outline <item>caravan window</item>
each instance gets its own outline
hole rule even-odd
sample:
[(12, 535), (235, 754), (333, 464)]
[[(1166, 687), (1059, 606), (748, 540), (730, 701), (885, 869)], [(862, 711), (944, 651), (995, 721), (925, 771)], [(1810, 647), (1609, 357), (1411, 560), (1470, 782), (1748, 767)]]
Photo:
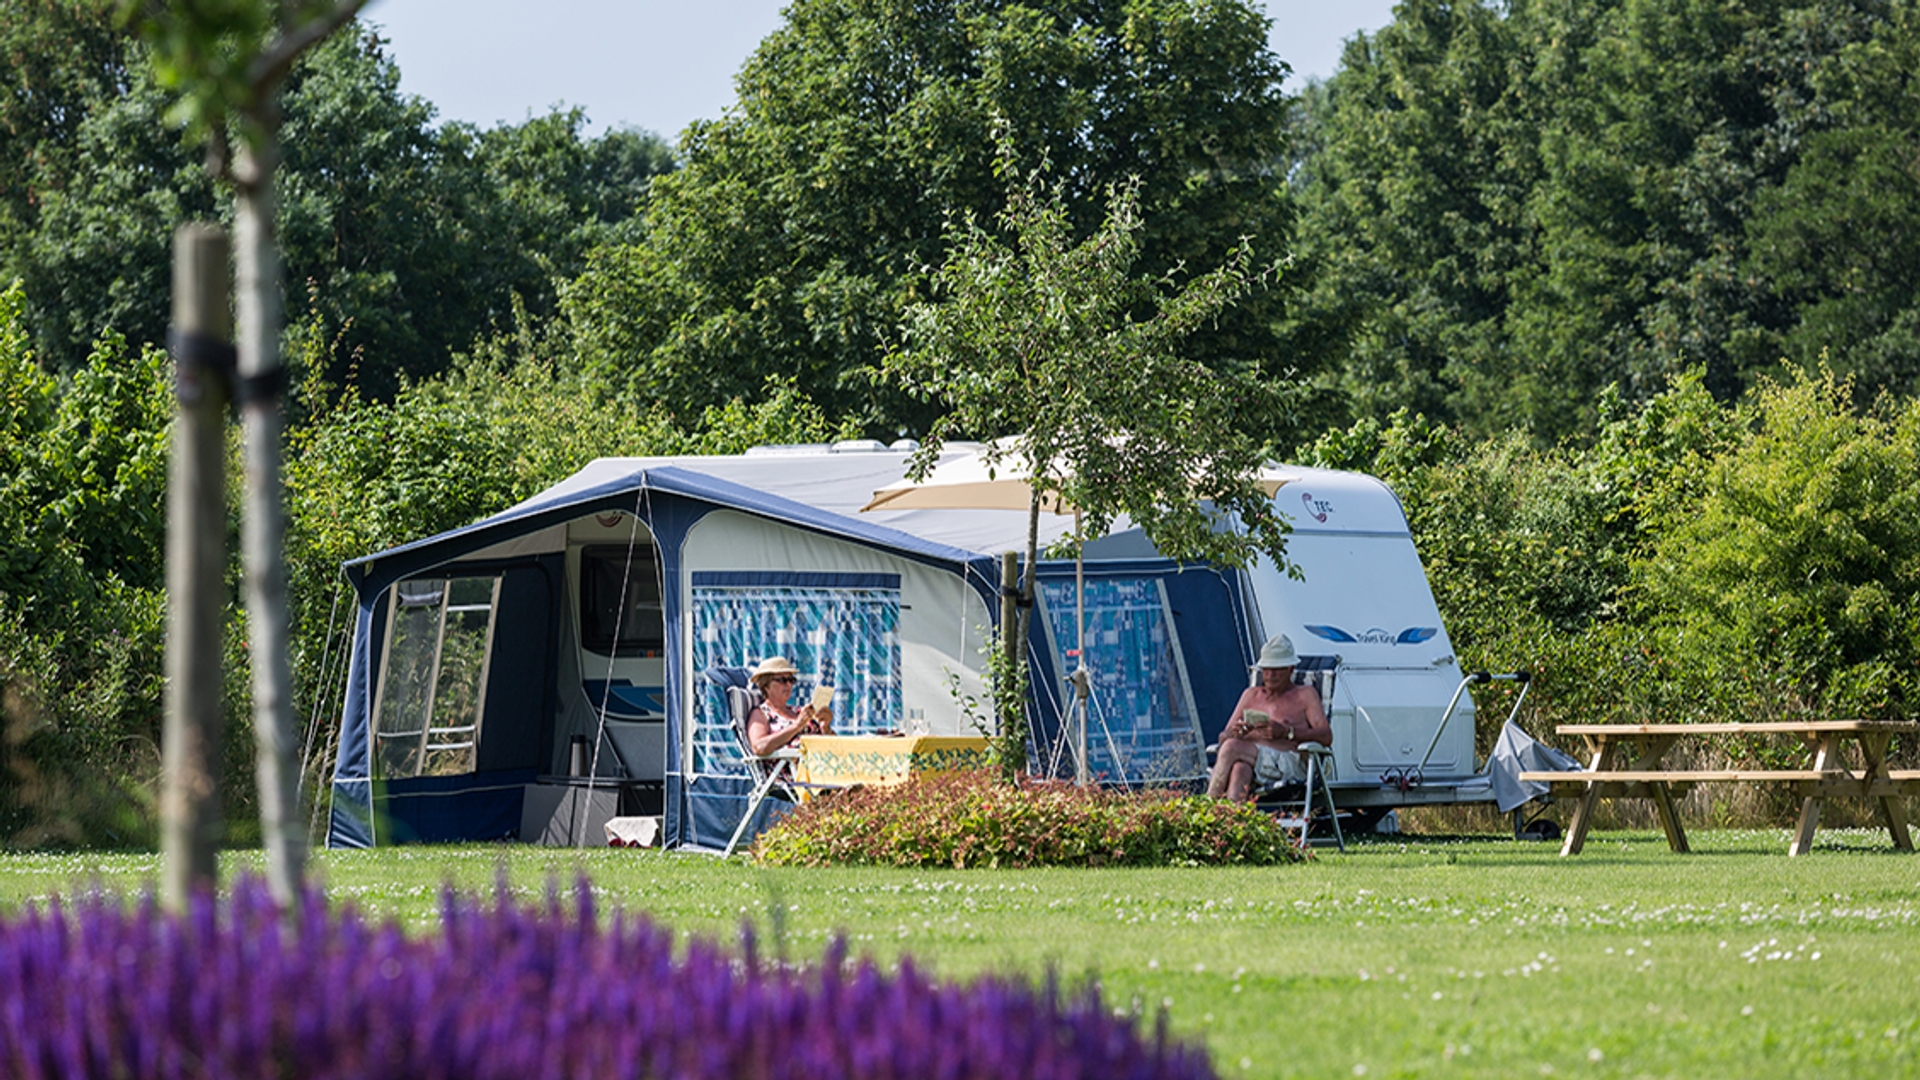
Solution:
[(665, 647), (664, 621), (660, 595), (660, 573), (652, 545), (596, 545), (582, 549), (580, 566), (581, 598), (581, 641), (585, 648), (602, 655), (633, 656), (658, 656)]
[(486, 672), (499, 591), (497, 576), (407, 580), (393, 587), (374, 728), (379, 775), (385, 778), (450, 775), (473, 772), (485, 698)]

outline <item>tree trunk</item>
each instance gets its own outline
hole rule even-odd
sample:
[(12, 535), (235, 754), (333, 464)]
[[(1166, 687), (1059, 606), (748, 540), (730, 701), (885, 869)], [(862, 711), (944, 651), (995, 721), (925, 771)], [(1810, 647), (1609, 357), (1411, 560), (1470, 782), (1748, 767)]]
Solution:
[[(1030, 484), (1029, 525), (1025, 572), (1021, 585), (1012, 651), (1010, 672), (1024, 671), (1028, 649), (1032, 614), (1035, 606), (1036, 586), (1038, 524), (1041, 504), (1041, 494), (1039, 488)], [(1020, 735), (1022, 748), (1031, 729), (1031, 721), (1027, 714), (1023, 689), (1018, 714), (1022, 728)], [(1016, 680), (1016, 685), (1024, 687), (1024, 680)]]
[(168, 622), (161, 803), (163, 857), (161, 893), (165, 906), (181, 911), (194, 891), (215, 886), (222, 828), (217, 781), (223, 714), (221, 637), (225, 587), (225, 422), (229, 394), (220, 359), (211, 354), (231, 339), (229, 255), (226, 235), (214, 226), (192, 223), (175, 233), (172, 314), (176, 371), (176, 419), (171, 437), (167, 545)]
[(251, 665), (256, 774), (269, 887), (277, 902), (289, 905), (298, 895), (307, 843), (297, 808), (296, 724), (293, 710), (287, 580), (284, 558), (284, 509), (281, 497), (282, 394), (284, 381), (279, 345), (282, 322), (279, 261), (275, 240), (274, 172), (277, 165), (277, 142), (271, 125), (256, 146), (242, 146), (235, 160), (238, 297), (238, 357), (242, 406), (245, 484), (242, 542)]

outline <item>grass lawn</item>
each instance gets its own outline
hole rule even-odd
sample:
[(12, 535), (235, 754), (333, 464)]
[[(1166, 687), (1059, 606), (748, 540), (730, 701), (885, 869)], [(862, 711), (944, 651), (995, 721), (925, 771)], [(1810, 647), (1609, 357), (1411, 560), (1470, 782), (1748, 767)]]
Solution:
[[(1556, 846), (1491, 839), (1383, 838), (1297, 866), (1263, 869), (924, 871), (765, 869), (699, 855), (467, 846), (317, 853), (313, 863), (334, 897), (421, 928), (431, 924), (441, 884), (488, 891), (504, 869), (515, 890), (534, 896), (588, 874), (603, 905), (645, 912), (684, 933), (731, 937), (750, 918), (766, 944), (797, 960), (817, 956), (829, 934), (846, 933), (856, 949), (887, 959), (903, 953), (947, 976), (1054, 969), (1070, 982), (1094, 975), (1114, 1006), (1166, 1011), (1177, 1035), (1205, 1041), (1222, 1076), (1892, 1077), (1920, 1075), (1920, 857), (1894, 853), (1884, 832), (1826, 830), (1811, 857), (1788, 858), (1786, 831), (1692, 831), (1695, 854), (1673, 856), (1657, 832), (1593, 835), (1583, 855), (1563, 861)], [(139, 890), (158, 870), (154, 855), (0, 856), (0, 909), (95, 882)], [(223, 869), (258, 866), (257, 853), (232, 853)]]

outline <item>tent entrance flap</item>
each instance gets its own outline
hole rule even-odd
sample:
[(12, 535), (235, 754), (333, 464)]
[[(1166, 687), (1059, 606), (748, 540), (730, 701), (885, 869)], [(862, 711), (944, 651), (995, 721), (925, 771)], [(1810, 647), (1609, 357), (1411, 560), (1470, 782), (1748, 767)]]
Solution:
[[(870, 734), (899, 727), (902, 715), (901, 576), (883, 572), (695, 571), (690, 576), (694, 671), (750, 667), (771, 656), (786, 656), (799, 671), (791, 699), (804, 701), (817, 686), (833, 688), (834, 731), (843, 734)], [(748, 808), (752, 777), (737, 738), (725, 687), (704, 678), (697, 680), (690, 737), (687, 843), (715, 847), (733, 831)]]
[(397, 584), (390, 592), (387, 638), (373, 720), (377, 775), (389, 779), (462, 774), (474, 772), (486, 696), (487, 678), (501, 579), (498, 575), (414, 579)]

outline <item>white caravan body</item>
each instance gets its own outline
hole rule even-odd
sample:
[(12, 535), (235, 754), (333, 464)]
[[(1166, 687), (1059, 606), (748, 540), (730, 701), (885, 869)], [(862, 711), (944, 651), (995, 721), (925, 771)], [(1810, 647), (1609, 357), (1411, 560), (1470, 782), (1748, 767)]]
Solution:
[(1246, 572), (1260, 635), (1287, 634), (1301, 656), (1338, 656), (1340, 661), (1331, 702), (1323, 702), (1334, 733), (1335, 799), (1344, 806), (1388, 806), (1490, 799), (1489, 783), (1476, 769), (1474, 707), (1398, 497), (1382, 481), (1361, 473), (1288, 467), (1289, 480), (1278, 489), (1273, 504), (1292, 524), (1286, 555), (1301, 573), (1297, 580), (1264, 558)]

